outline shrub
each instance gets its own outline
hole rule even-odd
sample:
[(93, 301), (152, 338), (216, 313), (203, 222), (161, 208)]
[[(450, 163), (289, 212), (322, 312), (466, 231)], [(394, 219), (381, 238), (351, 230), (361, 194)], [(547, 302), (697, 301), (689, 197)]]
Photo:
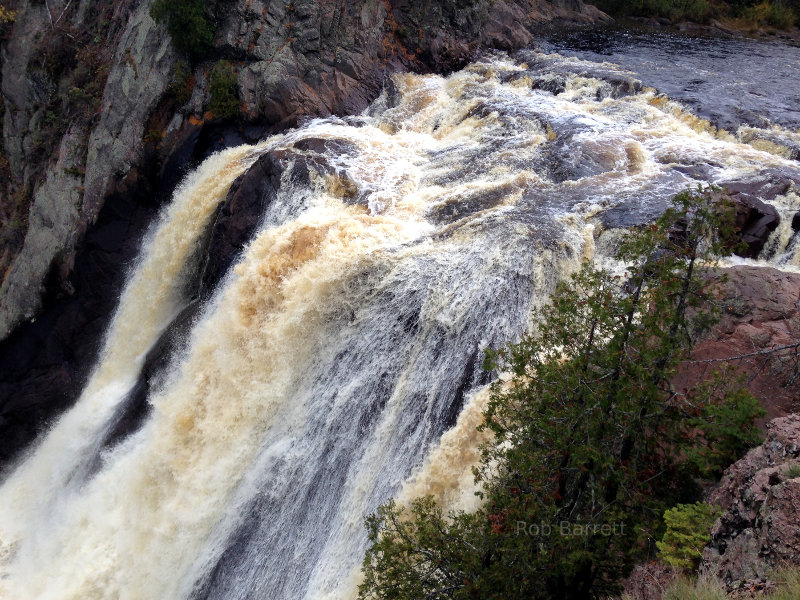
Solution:
[(679, 577), (668, 586), (663, 595), (663, 600), (728, 600), (729, 596), (726, 592), (724, 584), (712, 577), (700, 577), (696, 581), (684, 576)]
[(184, 105), (190, 99), (194, 85), (194, 81), (191, 69), (186, 61), (180, 60), (175, 63), (173, 70), (172, 79), (168, 91), (174, 98), (178, 105)]
[(793, 10), (786, 4), (780, 1), (770, 2), (767, 10), (765, 19), (768, 24), (779, 29), (789, 29), (795, 24), (795, 15)]
[(224, 60), (220, 60), (214, 66), (211, 72), (209, 80), (209, 89), (211, 98), (210, 103), (210, 109), (215, 116), (222, 119), (233, 118), (239, 114), (239, 104), (236, 91), (237, 78), (230, 63)]
[(16, 12), (8, 9), (4, 6), (0, 4), (0, 24), (9, 23), (13, 23), (16, 18)]
[(699, 565), (703, 550), (711, 539), (711, 529), (715, 520), (720, 512), (718, 508), (709, 504), (699, 502), (694, 504), (681, 504), (664, 512), (664, 519), (666, 529), (662, 540), (656, 543), (664, 561), (671, 565), (684, 570), (694, 571)]
[(205, 3), (201, 0), (155, 0), (150, 9), (150, 14), (154, 21), (159, 24), (166, 23), (167, 29), (176, 47), (186, 52), (193, 58), (202, 56), (210, 49), (214, 34), (214, 28), (205, 11)]
[(610, 14), (624, 16), (656, 17), (667, 18), (673, 21), (689, 20), (702, 23), (708, 22), (712, 18), (717, 16), (718, 11), (715, 6), (706, 0), (598, 0), (592, 4)]

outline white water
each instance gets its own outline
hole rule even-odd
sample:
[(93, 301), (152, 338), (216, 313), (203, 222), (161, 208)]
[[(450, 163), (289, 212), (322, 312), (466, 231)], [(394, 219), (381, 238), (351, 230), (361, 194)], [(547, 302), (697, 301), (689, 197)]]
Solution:
[[(753, 146), (715, 129), (651, 89), (614, 99), (616, 84), (592, 74), (595, 64), (531, 53), (528, 66), (497, 56), (448, 77), (401, 75), (364, 116), (343, 120), (320, 120), (254, 147), (239, 147), (211, 157), (185, 182), (147, 240), (112, 322), (101, 359), (81, 398), (0, 487), (0, 597), (13, 599), (340, 598), (351, 596), (365, 542), (362, 518), (404, 485), (403, 499), (425, 491), (458, 508), (472, 506), (470, 466), (476, 460), (476, 425), (485, 398), (482, 350), (516, 338), (529, 324), (531, 306), (542, 303), (558, 281), (595, 253), (595, 239), (604, 227), (644, 222), (662, 210), (668, 198), (689, 185), (779, 174), (800, 178), (800, 168), (777, 147)], [(102, 467), (91, 476), (87, 466), (99, 449), (112, 416), (136, 380), (144, 356), (179, 308), (188, 261), (233, 180), (263, 153), (294, 148), (308, 138), (346, 141), (354, 152), (323, 157), (340, 171), (336, 177), (320, 173), (304, 185), (287, 173), (260, 230), (190, 331), (185, 350), (175, 356), (164, 383), (150, 394), (152, 412), (141, 429), (102, 455)], [(783, 227), (770, 242), (770, 255), (783, 262), (796, 261), (792, 233)], [(797, 204), (796, 190), (775, 201), (786, 214)], [(566, 89), (556, 95), (536, 87), (561, 77)]]

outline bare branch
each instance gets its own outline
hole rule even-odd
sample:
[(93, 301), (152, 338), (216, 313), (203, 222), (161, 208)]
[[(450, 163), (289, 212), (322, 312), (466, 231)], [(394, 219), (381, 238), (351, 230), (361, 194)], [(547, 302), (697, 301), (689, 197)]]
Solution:
[(786, 350), (795, 349), (800, 348), (800, 342), (765, 350), (729, 357), (712, 359), (698, 360), (686, 360), (681, 362), (692, 364), (698, 364), (722, 362), (728, 362), (745, 358), (773, 354)]
[(54, 25), (52, 17), (52, 14), (49, 5), (48, 0), (45, 0), (45, 4), (49, 20), (51, 27), (52, 30), (54, 30)]

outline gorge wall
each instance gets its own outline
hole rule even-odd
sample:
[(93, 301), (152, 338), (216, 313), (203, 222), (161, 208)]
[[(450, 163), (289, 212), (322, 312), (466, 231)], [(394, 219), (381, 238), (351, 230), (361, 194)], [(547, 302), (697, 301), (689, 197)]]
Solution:
[[(95, 357), (110, 314), (117, 301), (126, 272), (148, 223), (184, 172), (213, 151), (293, 125), (304, 117), (356, 113), (364, 109), (383, 87), (388, 74), (402, 70), (444, 72), (461, 66), (481, 48), (515, 49), (530, 43), (536, 30), (547, 23), (591, 23), (608, 17), (578, 0), (448, 0), (421, 4), (402, 0), (352, 2), (321, 0), (219, 0), (214, 7), (216, 33), (210, 54), (194, 64), (176, 50), (164, 27), (155, 24), (149, 14), (151, 2), (90, 0), (39, 2), (23, 0), (3, 3), (17, 14), (13, 23), (2, 24), (2, 133), (0, 213), (0, 363), (0, 466), (27, 444), (50, 418), (71, 404)], [(219, 59), (231, 61), (241, 113), (224, 121), (210, 111), (209, 75)]]

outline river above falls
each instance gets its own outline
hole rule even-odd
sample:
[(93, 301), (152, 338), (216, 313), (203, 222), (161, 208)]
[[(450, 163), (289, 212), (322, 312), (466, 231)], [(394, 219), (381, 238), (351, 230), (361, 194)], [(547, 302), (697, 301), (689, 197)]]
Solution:
[(800, 48), (777, 42), (690, 35), (661, 31), (608, 28), (562, 32), (551, 35), (541, 43), (542, 50), (595, 62), (610, 62), (629, 70), (646, 85), (652, 86), (672, 99), (679, 101), (717, 126), (734, 132), (741, 124), (763, 128), (775, 125), (796, 130), (800, 127)]

